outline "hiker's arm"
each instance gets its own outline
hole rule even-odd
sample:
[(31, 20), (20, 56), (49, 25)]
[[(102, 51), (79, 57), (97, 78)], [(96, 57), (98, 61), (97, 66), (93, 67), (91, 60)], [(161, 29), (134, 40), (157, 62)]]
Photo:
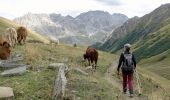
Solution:
[(132, 59), (134, 64), (135, 69), (136, 67), (136, 60), (134, 55), (132, 55)]
[(120, 68), (123, 60), (123, 54), (121, 54), (119, 60), (119, 64), (118, 65), (117, 70), (118, 72)]

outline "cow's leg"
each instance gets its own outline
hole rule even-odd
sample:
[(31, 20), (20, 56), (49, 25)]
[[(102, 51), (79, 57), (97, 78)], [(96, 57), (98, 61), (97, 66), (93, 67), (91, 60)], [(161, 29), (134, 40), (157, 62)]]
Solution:
[(23, 38), (23, 42), (25, 45), (26, 41), (26, 37)]
[(23, 46), (24, 42), (24, 37), (22, 37), (21, 39), (21, 43)]
[(94, 68), (94, 66), (93, 59), (91, 59), (92, 68)]
[(88, 61), (90, 67), (90, 59), (88, 57)]
[(18, 42), (21, 46), (21, 36), (19, 36), (18, 38)]
[(95, 70), (97, 66), (97, 60), (95, 60)]

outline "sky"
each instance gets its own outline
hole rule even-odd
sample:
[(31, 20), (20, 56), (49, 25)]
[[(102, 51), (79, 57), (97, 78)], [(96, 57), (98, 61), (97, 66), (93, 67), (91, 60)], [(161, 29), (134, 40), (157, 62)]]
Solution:
[(29, 13), (27, 12), (36, 13), (48, 13), (46, 14), (53, 13), (62, 14), (63, 16), (70, 15), (74, 17), (84, 12), (96, 10), (100, 10), (109, 12), (110, 14), (117, 13), (121, 13), (126, 15), (130, 18), (135, 16), (139, 16), (140, 17), (152, 11), (161, 5), (166, 3), (170, 3), (170, 0), (0, 0), (0, 16), (3, 17), (11, 19), (13, 19), (17, 17), (24, 16), (22, 15)]

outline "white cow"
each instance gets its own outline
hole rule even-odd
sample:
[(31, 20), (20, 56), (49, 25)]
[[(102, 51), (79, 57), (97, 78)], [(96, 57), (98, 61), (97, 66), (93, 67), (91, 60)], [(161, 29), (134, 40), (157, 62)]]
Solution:
[(17, 33), (15, 28), (7, 28), (5, 32), (5, 36), (9, 44), (13, 47), (15, 47), (15, 46), (17, 43)]

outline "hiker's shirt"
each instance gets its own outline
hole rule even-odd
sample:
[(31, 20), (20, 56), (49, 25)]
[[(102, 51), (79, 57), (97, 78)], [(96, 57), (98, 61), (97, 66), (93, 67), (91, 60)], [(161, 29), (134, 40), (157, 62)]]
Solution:
[[(125, 62), (124, 54), (131, 54), (128, 52), (124, 52), (126, 53), (121, 53), (119, 60), (119, 63), (117, 69), (119, 71), (121, 67), (121, 65), (122, 67), (124, 62)], [(134, 66), (135, 69), (136, 67), (136, 60), (133, 54), (132, 55), (132, 59)], [(125, 74), (132, 73), (134, 71), (128, 72), (122, 70), (123, 73)]]

